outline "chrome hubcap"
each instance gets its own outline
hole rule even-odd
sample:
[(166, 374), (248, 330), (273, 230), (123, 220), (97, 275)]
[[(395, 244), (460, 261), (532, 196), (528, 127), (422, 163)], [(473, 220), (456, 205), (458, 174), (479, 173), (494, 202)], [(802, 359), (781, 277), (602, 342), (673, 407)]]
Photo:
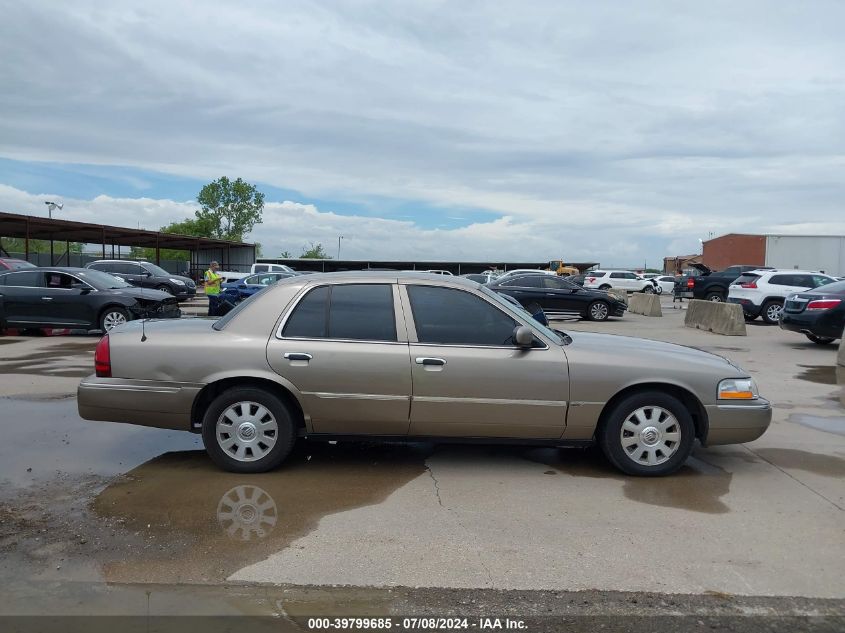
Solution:
[(254, 402), (240, 402), (229, 406), (220, 416), (216, 424), (216, 436), (219, 446), (228, 455), (238, 461), (247, 462), (255, 461), (267, 455), (275, 446), (278, 436), (278, 425), (274, 417), (266, 407)]
[(217, 516), (218, 522), (225, 533), (234, 540), (246, 541), (263, 538), (271, 532), (276, 524), (278, 516), (275, 502), (269, 494), (260, 487), (249, 485), (240, 485), (233, 488), (221, 497), (217, 510)]
[(680, 425), (674, 415), (666, 409), (659, 407), (642, 407), (631, 413), (622, 424), (620, 435), (620, 441), (623, 449), (629, 458), (636, 463), (647, 466), (654, 466), (662, 464), (669, 460), (677, 451), (680, 445), (681, 435)]
[(122, 313), (116, 312), (110, 312), (105, 315), (103, 322), (104, 328), (107, 332), (118, 326), (126, 323), (126, 317)]

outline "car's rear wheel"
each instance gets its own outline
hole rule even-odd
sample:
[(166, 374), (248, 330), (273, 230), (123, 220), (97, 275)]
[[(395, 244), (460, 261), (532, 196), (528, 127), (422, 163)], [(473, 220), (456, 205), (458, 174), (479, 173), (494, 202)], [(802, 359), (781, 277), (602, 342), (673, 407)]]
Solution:
[(598, 433), (599, 443), (604, 453), (613, 465), (626, 474), (641, 476), (661, 476), (670, 474), (682, 466), (691, 452), (695, 436), (695, 428), (691, 415), (682, 402), (673, 396), (657, 391), (649, 391), (634, 394), (625, 398), (608, 412)]
[(589, 320), (594, 321), (606, 321), (609, 317), (609, 307), (607, 303), (603, 301), (594, 301), (589, 305), (586, 313)]
[(126, 310), (120, 307), (114, 306), (105, 309), (100, 317), (100, 330), (106, 333), (119, 326), (125, 324), (128, 320), (128, 314)]
[(763, 306), (761, 313), (762, 318), (766, 323), (771, 324), (777, 323), (781, 314), (783, 307), (782, 302), (776, 301), (767, 301)]
[(288, 407), (276, 396), (262, 389), (247, 387), (237, 387), (227, 390), (214, 399), (203, 417), (202, 434), (205, 447), (211, 459), (220, 467), (230, 472), (247, 473), (265, 472), (278, 467), (291, 451), (296, 439), (296, 426)]
[(817, 344), (822, 345), (827, 345), (833, 342), (835, 339), (831, 337), (822, 337), (807, 333), (806, 335), (809, 340)]
[(711, 292), (706, 295), (705, 300), (713, 302), (723, 302), (724, 298), (722, 294), (718, 292)]
[(611, 286), (608, 284), (601, 284), (603, 285), (599, 286), (599, 290), (603, 290), (605, 291), (611, 289)]

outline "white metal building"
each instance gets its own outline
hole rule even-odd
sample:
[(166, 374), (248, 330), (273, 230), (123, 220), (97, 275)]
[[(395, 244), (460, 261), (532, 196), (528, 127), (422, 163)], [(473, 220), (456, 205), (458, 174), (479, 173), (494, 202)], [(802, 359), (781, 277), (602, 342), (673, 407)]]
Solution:
[(837, 276), (845, 276), (845, 236), (832, 236), (766, 235), (765, 258), (765, 265), (780, 268), (792, 268), (824, 271), (829, 274)]

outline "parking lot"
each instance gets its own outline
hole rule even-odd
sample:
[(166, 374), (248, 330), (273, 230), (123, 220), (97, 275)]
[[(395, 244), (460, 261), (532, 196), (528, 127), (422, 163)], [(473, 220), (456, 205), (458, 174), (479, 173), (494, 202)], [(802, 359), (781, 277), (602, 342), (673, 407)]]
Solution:
[[(279, 610), (275, 590), (292, 603), (323, 606), (316, 588), (363, 610), (389, 610), (396, 601), (412, 602), (415, 588), (426, 588), (425, 606), (436, 604), (432, 591), (455, 589), (462, 600), (494, 603), (502, 591), (521, 591), (545, 608), (560, 608), (561, 596), (584, 595), (583, 611), (596, 601), (683, 611), (694, 608), (657, 594), (691, 594), (714, 610), (745, 604), (749, 612), (840, 613), (845, 595), (845, 368), (836, 366), (836, 346), (818, 346), (798, 335), (753, 322), (746, 337), (726, 337), (683, 327), (683, 308), (664, 297), (662, 319), (633, 315), (603, 323), (568, 321), (555, 324), (561, 329), (631, 335), (689, 345), (724, 356), (749, 370), (774, 406), (773, 425), (761, 439), (747, 445), (698, 449), (677, 475), (659, 479), (629, 478), (612, 469), (597, 450), (455, 445), (300, 444), (282, 469), (259, 476), (220, 472), (206, 459), (198, 435), (82, 420), (76, 414), (75, 387), (89, 373), (98, 336), (0, 337), (0, 426), (5, 440), (0, 444), (0, 583), (12, 589), (0, 598), (6, 613), (36, 608), (66, 613), (81, 595), (107, 613), (117, 604), (141, 606), (155, 592), (160, 610), (191, 586), (198, 613), (250, 609), (259, 614)], [(224, 605), (214, 599), (214, 587), (237, 587)]]

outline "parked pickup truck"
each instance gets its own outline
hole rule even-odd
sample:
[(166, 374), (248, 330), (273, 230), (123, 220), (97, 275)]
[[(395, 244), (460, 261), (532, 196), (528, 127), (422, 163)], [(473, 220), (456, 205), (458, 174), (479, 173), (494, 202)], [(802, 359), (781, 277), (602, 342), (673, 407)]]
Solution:
[(752, 265), (732, 265), (722, 271), (715, 272), (705, 265), (698, 263), (689, 264), (701, 273), (700, 275), (686, 275), (679, 278), (676, 283), (675, 290), (675, 297), (700, 299), (717, 302), (723, 302), (727, 300), (729, 285), (747, 271), (754, 270), (771, 269), (771, 267)]
[(239, 280), (256, 273), (278, 272), (295, 273), (293, 269), (286, 265), (269, 263), (254, 263), (249, 272), (223, 271), (218, 272), (223, 278), (223, 283), (228, 283)]

